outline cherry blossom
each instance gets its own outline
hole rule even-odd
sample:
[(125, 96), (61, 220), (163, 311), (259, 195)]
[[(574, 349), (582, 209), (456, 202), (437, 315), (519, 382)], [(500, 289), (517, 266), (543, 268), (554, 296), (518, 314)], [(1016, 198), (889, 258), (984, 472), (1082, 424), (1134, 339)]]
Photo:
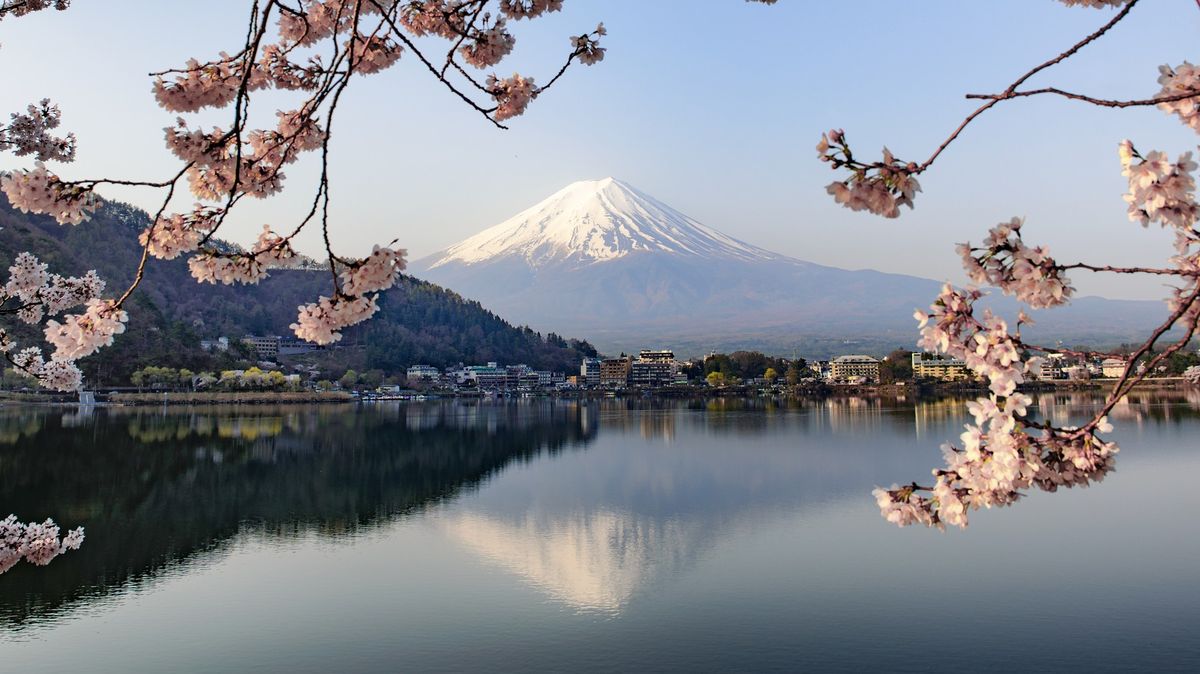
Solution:
[(58, 107), (51, 104), (50, 99), (43, 99), (36, 105), (28, 105), (26, 113), (11, 113), (11, 123), (6, 127), (0, 127), (0, 149), (9, 148), (18, 156), (32, 155), (39, 161), (55, 161), (70, 162), (74, 160), (76, 149), (76, 139), (74, 133), (68, 133), (65, 137), (59, 138), (52, 136), (49, 132), (61, 124), (61, 113)]
[(1191, 227), (1196, 223), (1199, 210), (1195, 200), (1195, 181), (1191, 174), (1197, 167), (1190, 152), (1183, 153), (1176, 162), (1171, 162), (1165, 153), (1158, 151), (1150, 151), (1142, 158), (1130, 141), (1126, 140), (1119, 146), (1119, 154), (1123, 168), (1122, 175), (1128, 178), (1130, 191), (1124, 197), (1129, 206), (1129, 218), (1146, 226), (1156, 221), (1163, 225), (1186, 229)]
[(70, 7), (70, 0), (0, 0), (0, 19), (10, 16), (19, 17), (33, 12), (51, 8), (62, 11)]
[(535, 18), (546, 12), (555, 12), (560, 11), (563, 5), (563, 0), (500, 0), (500, 10), (512, 19)]
[[(1200, 91), (1200, 68), (1186, 61), (1174, 68), (1166, 65), (1161, 66), (1158, 82), (1163, 87), (1156, 97), (1160, 98)], [(1158, 107), (1167, 113), (1177, 115), (1183, 123), (1200, 133), (1200, 95), (1188, 98), (1160, 103)]]
[(46, 321), (45, 337), (48, 342), (56, 347), (55, 357), (64, 360), (74, 360), (94, 353), (98, 348), (112, 344), (114, 336), (124, 332), (128, 317), (127, 312), (118, 308), (112, 300), (93, 299), (88, 301), (85, 313), (66, 315), (62, 324), (55, 320)]
[(1126, 4), (1129, 0), (1058, 0), (1068, 6), (1080, 6), (1101, 9), (1106, 8), (1117, 7)]
[(865, 210), (889, 218), (898, 218), (900, 205), (912, 208), (915, 195), (921, 188), (915, 177), (916, 169), (915, 165), (898, 161), (887, 148), (883, 148), (883, 161), (873, 164), (865, 164), (855, 159), (844, 132), (838, 128), (822, 135), (816, 147), (820, 160), (829, 163), (833, 169), (849, 168), (852, 174), (848, 179), (831, 183), (825, 190), (840, 204), (855, 211)]
[(97, 206), (97, 201), (91, 189), (74, 186), (63, 182), (39, 161), (32, 170), (21, 170), (4, 174), (0, 179), (0, 188), (4, 191), (13, 207), (25, 213), (45, 214), (53, 216), (59, 224), (78, 224), (88, 219)]
[(965, 270), (972, 281), (979, 284), (988, 284), (998, 287), (1006, 294), (1013, 295), (1033, 308), (1044, 308), (1066, 304), (1073, 292), (1073, 287), (1044, 247), (1028, 247), (1021, 238), (1022, 219), (1014, 218), (1006, 223), (1002, 223), (991, 229), (982, 248), (974, 248), (965, 243), (958, 246)]
[(26, 524), (18, 521), (15, 515), (10, 515), (0, 521), (0, 573), (6, 572), (21, 560), (40, 566), (46, 565), (56, 557), (68, 551), (79, 549), (84, 539), (84, 531), (82, 527), (75, 528), (60, 538), (60, 528), (51, 518), (41, 523), (32, 523)]
[(537, 96), (539, 92), (532, 78), (525, 78), (518, 74), (505, 79), (499, 79), (494, 75), (488, 76), (487, 87), (498, 104), (494, 115), (496, 119), (502, 121), (522, 114), (530, 102)]
[(391, 40), (374, 36), (365, 36), (357, 33), (351, 40), (349, 46), (355, 71), (359, 74), (365, 75), (377, 73), (391, 66), (399, 60), (403, 51), (401, 46)]
[(195, 251), (205, 235), (212, 231), (216, 224), (216, 219), (224, 211), (220, 209), (205, 207), (197, 204), (194, 210), (187, 214), (173, 214), (160, 217), (157, 222), (146, 228), (139, 236), (139, 241), (153, 257), (167, 260), (174, 259), (181, 254)]
[(348, 267), (341, 274), (343, 290), (347, 295), (360, 296), (370, 292), (377, 292), (390, 288), (406, 265), (404, 257), (406, 251), (402, 249), (382, 248), (376, 245), (370, 256)]
[(364, 297), (355, 297), (337, 296), (332, 299), (328, 297), (320, 297), (317, 302), (299, 306), (298, 321), (289, 326), (299, 338), (322, 345), (326, 345), (340, 340), (342, 336), (340, 331), (345, 328), (365, 321), (379, 310), (374, 296)]
[(515, 38), (507, 31), (505, 21), (502, 16), (490, 27), (474, 34), (472, 39), (460, 48), (463, 59), (469, 64), (480, 69), (495, 65), (512, 52), (515, 45)]
[(256, 284), (268, 276), (267, 264), (256, 257), (239, 254), (223, 254), (211, 252), (203, 252), (189, 259), (189, 269), (193, 277), (199, 282), (215, 284), (232, 285), (236, 283), (245, 284)]
[(1192, 366), (1185, 370), (1182, 376), (1192, 385), (1200, 385), (1200, 366)]
[(590, 66), (603, 60), (606, 49), (599, 46), (599, 37), (607, 34), (604, 24), (600, 23), (592, 33), (571, 37), (571, 43), (581, 63)]

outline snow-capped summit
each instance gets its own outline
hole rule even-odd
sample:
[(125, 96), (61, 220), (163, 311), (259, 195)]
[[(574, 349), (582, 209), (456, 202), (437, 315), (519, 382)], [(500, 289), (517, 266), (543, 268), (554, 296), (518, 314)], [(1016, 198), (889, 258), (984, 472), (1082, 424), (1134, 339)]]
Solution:
[(470, 265), (506, 257), (519, 258), (534, 268), (565, 262), (580, 264), (610, 261), (633, 253), (652, 252), (717, 259), (752, 261), (776, 260), (780, 256), (729, 237), (704, 225), (622, 181), (609, 177), (572, 183), (541, 202), (494, 226), (429, 257), (428, 268), (432, 269), (455, 262)]

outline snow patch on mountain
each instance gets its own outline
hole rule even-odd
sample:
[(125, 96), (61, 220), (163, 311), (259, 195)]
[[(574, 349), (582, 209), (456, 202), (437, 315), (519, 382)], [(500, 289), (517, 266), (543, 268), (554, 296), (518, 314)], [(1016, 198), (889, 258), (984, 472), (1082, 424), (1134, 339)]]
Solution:
[(783, 260), (787, 258), (740, 241), (710, 228), (623, 182), (610, 177), (599, 180), (574, 182), (536, 205), (429, 258), (427, 269), (433, 269), (452, 263), (471, 265), (503, 258), (520, 258), (533, 268), (568, 262), (587, 264), (611, 261), (639, 252), (654, 252), (680, 256), (747, 261)]

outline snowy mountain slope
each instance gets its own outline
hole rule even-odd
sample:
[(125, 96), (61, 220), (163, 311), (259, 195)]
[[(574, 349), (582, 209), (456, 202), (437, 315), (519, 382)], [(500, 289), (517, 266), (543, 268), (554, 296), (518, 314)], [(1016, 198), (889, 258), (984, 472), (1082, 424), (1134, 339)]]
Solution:
[(649, 252), (714, 259), (761, 261), (780, 259), (778, 255), (739, 241), (709, 228), (625, 183), (610, 177), (599, 180), (574, 182), (540, 203), (433, 256), (428, 268), (458, 263), (470, 265), (506, 257), (518, 257), (534, 268), (564, 263), (585, 264), (611, 261), (634, 253)]
[[(870, 270), (851, 271), (806, 262), (744, 243), (706, 226), (617, 179), (574, 182), (542, 202), (493, 227), (410, 265), (412, 274), (452, 289), (511, 319), (542, 329), (585, 336), (609, 351), (628, 350), (669, 339), (673, 344), (722, 348), (727, 345), (756, 348), (787, 349), (811, 337), (883, 339), (894, 346), (913, 344), (916, 339), (913, 309), (928, 306), (940, 291), (940, 281)], [(1109, 343), (1129, 339), (1139, 329), (1164, 317), (1163, 305), (1155, 302), (1120, 302), (1083, 297), (1064, 309), (1039, 313), (1037, 326), (1029, 333), (1055, 339)], [(1016, 304), (1005, 297), (989, 302), (999, 311), (1015, 314)]]

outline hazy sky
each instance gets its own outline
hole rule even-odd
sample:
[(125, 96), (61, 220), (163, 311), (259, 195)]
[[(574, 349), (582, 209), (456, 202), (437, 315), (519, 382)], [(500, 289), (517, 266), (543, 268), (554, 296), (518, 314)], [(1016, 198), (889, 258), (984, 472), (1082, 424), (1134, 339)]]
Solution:
[[(1016, 215), (1027, 217), (1026, 237), (1065, 260), (1157, 265), (1170, 255), (1169, 235), (1127, 221), (1116, 146), (1124, 138), (1174, 154), (1196, 148), (1197, 134), (1157, 110), (1111, 111), (1051, 98), (1005, 103), (980, 119), (925, 177), (916, 209), (893, 221), (842, 210), (823, 193), (834, 174), (816, 160), (813, 146), (824, 128), (843, 126), (860, 154), (873, 158), (885, 143), (900, 157), (921, 160), (974, 106), (962, 93), (1000, 91), (1016, 76), (1103, 24), (1112, 12), (1066, 7), (1052, 0), (783, 1), (772, 7), (732, 0), (568, 0), (564, 12), (515, 26), (517, 49), (498, 72), (521, 71), (545, 83), (570, 48), (566, 37), (605, 21), (607, 58), (594, 68), (577, 67), (501, 133), (451, 96), (408, 56), (387, 72), (355, 82), (335, 123), (332, 175), (336, 249), (352, 255), (397, 237), (416, 259), (507, 218), (575, 180), (615, 175), (712, 227), (759, 246), (815, 262), (849, 268), (868, 268), (960, 281), (954, 242), (981, 239), (988, 226)], [(202, 4), (157, 0), (75, 0), (71, 9), (0, 22), (0, 56), (6, 67), (0, 110), (13, 110), (47, 95), (62, 105), (65, 125), (80, 137), (79, 161), (61, 171), (65, 177), (117, 176), (160, 180), (178, 167), (164, 147), (161, 129), (176, 117), (155, 107), (146, 73), (236, 49), (245, 30), (246, 0), (208, 0)], [(1194, 0), (1146, 0), (1110, 36), (1032, 82), (1108, 97), (1149, 97), (1157, 91), (1157, 65), (1198, 58), (1190, 49), (1200, 18)], [(310, 164), (288, 169), (288, 187), (280, 197), (252, 205), (226, 234), (248, 242), (264, 221), (287, 228), (311, 198), (315, 172)], [(1075, 276), (1082, 292), (1117, 297), (1161, 297), (1161, 284)], [(293, 107), (289, 97), (273, 94), (258, 105), (262, 114)], [(112, 190), (107, 195), (151, 206), (151, 193)], [(300, 247), (315, 252), (312, 237)]]

